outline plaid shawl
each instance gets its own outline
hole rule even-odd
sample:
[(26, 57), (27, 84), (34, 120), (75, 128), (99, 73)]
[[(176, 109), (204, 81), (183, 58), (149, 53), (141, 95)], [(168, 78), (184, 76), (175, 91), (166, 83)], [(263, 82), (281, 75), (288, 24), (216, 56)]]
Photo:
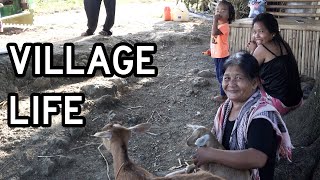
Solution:
[[(268, 120), (272, 124), (273, 128), (278, 136), (279, 144), (280, 145), (277, 151), (277, 155), (279, 156), (286, 157), (291, 163), (291, 151), (293, 147), (291, 143), (290, 137), (288, 131), (284, 122), (281, 117), (280, 113), (271, 105), (265, 97), (261, 96), (260, 90), (257, 90), (246, 102), (241, 109), (238, 117), (235, 122), (230, 138), (229, 144), (231, 150), (244, 150), (247, 143), (247, 135), (249, 126), (253, 119), (262, 118)], [(228, 118), (232, 108), (232, 102), (228, 99), (221, 105), (218, 110), (214, 120), (214, 125), (211, 131), (216, 134), (217, 138), (220, 143), (222, 142), (223, 134)], [(258, 169), (252, 169), (252, 179), (260, 179)]]

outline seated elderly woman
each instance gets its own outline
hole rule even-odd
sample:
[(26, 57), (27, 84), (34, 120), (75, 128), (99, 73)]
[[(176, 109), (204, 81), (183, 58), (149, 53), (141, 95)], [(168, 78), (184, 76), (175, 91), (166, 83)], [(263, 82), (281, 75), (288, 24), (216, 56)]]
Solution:
[(273, 179), (277, 154), (287, 157), (290, 161), (292, 144), (285, 124), (282, 119), (280, 114), (273, 106), (269, 104), (264, 96), (262, 96), (258, 88), (259, 84), (259, 65), (256, 59), (248, 53), (244, 52), (238, 52), (232, 56), (225, 62), (224, 67), (225, 72), (223, 78), (222, 86), (228, 98), (219, 108), (215, 117), (212, 131), (216, 134), (217, 138), (227, 150), (223, 150), (207, 147), (198, 148), (193, 158), (194, 162), (197, 166), (208, 163), (219, 163), (237, 169), (251, 169), (252, 179), (271, 180)]

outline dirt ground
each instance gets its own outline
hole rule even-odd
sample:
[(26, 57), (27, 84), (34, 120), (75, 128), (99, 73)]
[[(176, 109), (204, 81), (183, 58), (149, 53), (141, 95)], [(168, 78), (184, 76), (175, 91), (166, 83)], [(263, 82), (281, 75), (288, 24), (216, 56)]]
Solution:
[[(105, 78), (98, 74), (92, 78), (34, 78), (31, 74), (31, 67), (28, 68), (26, 78), (15, 78), (8, 55), (0, 55), (0, 80), (2, 84), (0, 88), (0, 101), (2, 106), (0, 112), (0, 179), (20, 180), (31, 179), (104, 179), (114, 179), (112, 164), (112, 156), (102, 147), (98, 150), (101, 139), (91, 136), (109, 122), (119, 122), (128, 127), (143, 122), (148, 122), (152, 123), (151, 133), (138, 136), (133, 136), (129, 143), (129, 155), (131, 159), (157, 175), (161, 176), (171, 171), (176, 167), (183, 167), (189, 161), (194, 149), (187, 147), (185, 140), (190, 131), (185, 124), (196, 124), (211, 127), (213, 118), (219, 104), (213, 103), (209, 98), (217, 94), (219, 90), (215, 76), (213, 63), (208, 57), (202, 56), (201, 51), (208, 49), (211, 21), (199, 18), (191, 18), (189, 22), (166, 22), (160, 17), (165, 4), (159, 3), (136, 3), (117, 6), (116, 19), (112, 37), (105, 37), (98, 35), (87, 37), (78, 36), (86, 29), (86, 17), (83, 9), (53, 14), (44, 14), (35, 18), (35, 25), (30, 27), (14, 28), (5, 28), (5, 32), (1, 35), (0, 47), (4, 47), (9, 42), (15, 42), (20, 45), (26, 42), (50, 42), (54, 44), (54, 62), (57, 66), (62, 64), (63, 52), (63, 43), (70, 42), (75, 44), (75, 57), (76, 65), (86, 65), (93, 44), (99, 42), (104, 44), (108, 53), (118, 42), (127, 42), (131, 44), (139, 42), (157, 43), (157, 51), (154, 55), (153, 65), (158, 68), (158, 76), (153, 78), (142, 78), (130, 77), (125, 79), (113, 78)], [(60, 115), (53, 116), (52, 127), (29, 128), (8, 128), (7, 121), (6, 97), (9, 92), (18, 92), (20, 101), (19, 110), (21, 115), (29, 115), (30, 94), (36, 92), (63, 92), (80, 92), (86, 94), (86, 100), (82, 107), (82, 115), (86, 117), (86, 126), (82, 128), (70, 128), (62, 127)], [(96, 34), (101, 30), (104, 19), (100, 19)], [(101, 153), (105, 156), (106, 160), (102, 157)]]
[[(7, 56), (2, 56), (3, 63), (9, 70), (3, 69), (3, 81), (7, 82), (0, 97), (4, 103), (8, 92), (18, 92), (21, 100), (19, 108), (21, 114), (29, 115), (29, 95), (34, 92), (82, 92), (86, 94), (86, 101), (82, 108), (82, 113), (86, 118), (86, 128), (66, 128), (61, 126), (61, 119), (59, 115), (53, 118), (52, 127), (46, 128), (8, 128), (6, 118), (6, 105), (1, 110), (1, 149), (0, 153), (1, 161), (0, 179), (107, 179), (107, 165), (97, 148), (102, 140), (91, 136), (101, 129), (103, 125), (111, 121), (121, 122), (124, 126), (131, 126), (144, 122), (152, 122), (152, 127), (150, 131), (156, 135), (147, 134), (140, 137), (133, 136), (129, 146), (129, 153), (131, 158), (155, 174), (162, 175), (168, 172), (170, 167), (179, 166), (179, 159), (183, 165), (192, 153), (185, 143), (186, 136), (191, 130), (186, 129), (186, 124), (190, 123), (195, 124), (210, 125), (217, 106), (210, 101), (210, 97), (218, 92), (213, 70), (214, 66), (210, 59), (200, 53), (208, 47), (209, 42), (207, 38), (210, 31), (210, 22), (205, 20), (193, 18), (188, 22), (165, 22), (161, 17), (163, 4), (138, 4), (118, 5), (116, 15), (116, 22), (113, 29), (114, 35), (108, 38), (97, 35), (90, 37), (78, 37), (86, 28), (86, 18), (83, 10), (44, 15), (35, 18), (35, 26), (27, 28), (5, 28), (4, 34), (0, 35), (2, 48), (9, 42), (15, 42), (20, 45), (25, 42), (49, 42), (54, 43), (54, 59), (56, 63), (61, 63), (63, 42), (71, 42), (75, 44), (76, 57), (75, 61), (81, 65), (86, 63), (93, 44), (99, 42), (104, 43), (108, 52), (119, 42), (127, 42), (133, 44), (138, 42), (157, 43), (157, 51), (154, 55), (154, 64), (158, 69), (158, 76), (154, 78), (140, 78), (130, 77), (121, 81), (117, 80), (109, 81), (117, 78), (104, 78), (98, 75), (93, 78), (32, 78), (29, 72), (25, 78), (16, 78), (12, 72), (12, 68)], [(110, 170), (109, 175), (113, 180), (112, 158), (110, 154), (101, 148), (108, 162)], [(86, 89), (93, 87), (100, 87), (91, 91)], [(103, 25), (103, 18), (98, 23)], [(96, 34), (101, 29), (99, 25)]]

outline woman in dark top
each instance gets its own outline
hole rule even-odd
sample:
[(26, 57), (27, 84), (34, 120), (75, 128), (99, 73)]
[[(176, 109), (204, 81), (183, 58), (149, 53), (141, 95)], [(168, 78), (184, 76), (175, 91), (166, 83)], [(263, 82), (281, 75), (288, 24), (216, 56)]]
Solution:
[(288, 132), (279, 112), (273, 106), (269, 104), (266, 98), (262, 96), (258, 88), (259, 84), (259, 65), (256, 59), (248, 53), (240, 52), (230, 57), (224, 64), (224, 73), (222, 86), (228, 98), (219, 108), (214, 121), (214, 125), (212, 130), (216, 135), (218, 140), (222, 143), (226, 150), (221, 150), (213, 148), (207, 147), (198, 148), (193, 162), (197, 165), (209, 163), (218, 163), (238, 169), (251, 169), (252, 179), (271, 180), (273, 179), (277, 152), (290, 159), (292, 146)]
[(302, 100), (303, 94), (301, 88), (298, 67), (294, 56), (290, 47), (283, 39), (280, 35), (278, 23), (272, 14), (266, 13), (261, 13), (253, 19), (252, 30), (253, 41), (249, 42), (249, 49), (255, 58), (257, 59), (260, 66), (260, 74), (262, 89), (267, 94), (265, 94), (272, 102), (272, 103), (282, 115), (287, 114), (289, 111), (298, 107), (302, 104)]

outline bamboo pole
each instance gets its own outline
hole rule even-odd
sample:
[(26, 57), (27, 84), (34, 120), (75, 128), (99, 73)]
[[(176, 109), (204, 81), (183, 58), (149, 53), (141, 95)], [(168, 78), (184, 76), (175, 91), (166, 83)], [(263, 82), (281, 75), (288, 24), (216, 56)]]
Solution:
[(246, 28), (246, 37), (245, 42), (246, 40), (245, 44), (246, 46), (249, 41), (250, 43), (251, 37), (250, 39), (251, 35), (251, 29), (250, 28)]
[(240, 44), (239, 42), (237, 51), (238, 53), (241, 48), (243, 43), (242, 34), (243, 28), (239, 28), (238, 31), (239, 29), (238, 34), (238, 39), (240, 39)]
[[(311, 67), (310, 71), (311, 73), (311, 77), (314, 77), (315, 76), (314, 72), (315, 66), (314, 67), (315, 62), (316, 58), (315, 60), (315, 55), (317, 51), (316, 49), (312, 49), (311, 52), (311, 54), (312, 52), (310, 61), (311, 63)], [(315, 36), (316, 38), (316, 32), (312, 31), (312, 43), (311, 47), (316, 47), (316, 41)]]
[(288, 42), (291, 48), (292, 48), (293, 54), (294, 56), (296, 49), (294, 48), (293, 37), (293, 30), (287, 30), (288, 36)]
[(300, 72), (301, 74), (301, 49), (299, 41), (300, 43), (301, 41), (301, 30), (297, 30), (296, 43), (297, 50), (297, 54), (296, 58), (298, 62), (297, 61)]
[(243, 49), (244, 39), (244, 35), (246, 28), (242, 28), (240, 29), (240, 33), (241, 41), (240, 46), (238, 50), (239, 51)]
[(308, 31), (304, 31), (305, 37), (305, 41), (304, 39), (305, 46), (304, 50), (305, 54), (304, 62), (305, 70), (305, 75), (309, 76), (308, 75), (308, 40), (309, 36)]
[(304, 66), (305, 52), (305, 33), (306, 32), (302, 31), (302, 42), (301, 40), (302, 44), (302, 48), (301, 46), (302, 51), (301, 60), (302, 61), (301, 64), (301, 71), (302, 75), (305, 71), (304, 70)]
[(275, 16), (282, 16), (297, 17), (320, 17), (320, 14), (318, 13), (292, 13), (276, 12), (269, 12), (269, 13), (274, 15)]
[(247, 28), (244, 28), (243, 34), (244, 32), (243, 37), (243, 41), (242, 48), (243, 46), (242, 50), (246, 50), (246, 46), (248, 41), (247, 39), (248, 37), (248, 33), (249, 33)]
[(237, 39), (238, 32), (238, 28), (239, 27), (235, 28), (235, 34), (234, 39), (235, 37), (234, 51), (235, 53), (237, 50), (237, 46), (239, 42), (240, 44), (239, 39)]
[(247, 45), (247, 44), (250, 40), (251, 35), (251, 31), (250, 28), (246, 28), (246, 32), (245, 45), (245, 49)]
[(312, 48), (312, 31), (307, 31), (307, 37), (306, 41), (307, 45), (307, 70), (308, 73), (306, 74), (310, 77), (311, 75), (311, 71), (310, 73), (311, 68), (311, 64), (312, 54), (311, 50)]
[(239, 36), (241, 40), (241, 43), (239, 43), (239, 47), (238, 51), (242, 50), (243, 44), (244, 44), (244, 40), (243, 33), (244, 35), (243, 31), (246, 29), (242, 28), (240, 29), (239, 27)]
[(287, 41), (290, 45), (290, 47), (292, 47), (292, 43), (291, 36), (290, 36), (291, 34), (291, 30), (290, 29), (286, 29), (286, 35)]
[(315, 63), (314, 76), (315, 79), (317, 75), (320, 71), (320, 62), (319, 64), (320, 58), (320, 52), (319, 47), (320, 49), (319, 45), (320, 47), (320, 31), (319, 31), (317, 32), (316, 33), (316, 41), (315, 52), (316, 50), (315, 57), (315, 61), (314, 59)]
[(296, 54), (295, 41), (295, 30), (291, 30), (290, 33), (291, 31), (291, 38), (290, 36), (291, 40), (291, 44), (292, 43), (291, 47), (293, 52), (293, 54), (296, 58)]
[(307, 31), (303, 31), (303, 36), (304, 50), (303, 49), (304, 56), (303, 60), (304, 62), (303, 61), (304, 67), (304, 74), (307, 75), (307, 49), (308, 51), (307, 46)]
[(242, 43), (240, 37), (239, 39), (241, 28), (237, 28), (237, 34), (236, 38), (238, 41), (236, 48), (236, 52), (238, 52), (240, 44)]
[(234, 37), (233, 35), (234, 40), (233, 49), (233, 53), (235, 53), (236, 49), (237, 43), (239, 43), (236, 37), (237, 37), (237, 33), (236, 35), (237, 31), (237, 28), (235, 28), (234, 31)]
[(230, 28), (229, 39), (228, 38), (229, 48), (230, 54), (233, 54), (233, 46), (232, 45), (234, 44), (233, 39), (234, 41), (233, 34), (233, 28)]
[(296, 33), (297, 31), (296, 30), (292, 30), (292, 48), (294, 56), (297, 57), (297, 53), (296, 42), (296, 36), (297, 38)]
[(299, 42), (298, 44), (299, 40), (298, 41), (299, 35), (298, 37), (299, 33), (299, 30), (295, 30), (296, 34), (295, 35), (295, 46), (297, 50), (296, 53), (296, 57), (300, 56), (299, 55), (299, 52), (298, 54), (299, 51), (298, 52), (299, 49)]

